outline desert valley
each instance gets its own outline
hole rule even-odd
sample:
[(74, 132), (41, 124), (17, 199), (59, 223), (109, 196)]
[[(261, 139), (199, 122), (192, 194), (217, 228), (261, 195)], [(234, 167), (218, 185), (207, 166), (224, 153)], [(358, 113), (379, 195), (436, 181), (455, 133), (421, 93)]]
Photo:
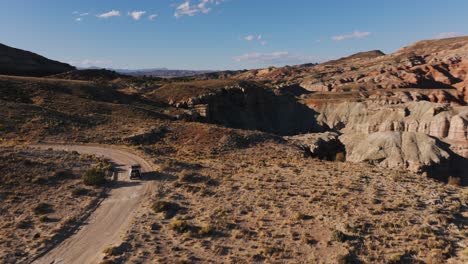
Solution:
[(467, 4), (429, 1), (424, 6), (408, 3), (363, 1), (295, 1), (284, 5), (277, 1), (197, 0), (165, 1), (114, 1), (81, 1), (72, 2), (23, 0), (0, 4), (0, 110), (0, 264), (239, 263), (399, 264), (468, 264), (468, 38), (459, 27), (467, 17), (460, 14)]
[[(117, 202), (112, 206), (127, 210), (127, 215), (111, 215), (126, 220), (116, 229), (117, 235), (94, 245), (90, 260), (102, 263), (214, 263), (464, 263), (468, 260), (466, 223), (468, 142), (467, 137), (468, 111), (468, 37), (421, 41), (387, 55), (379, 51), (365, 52), (325, 63), (239, 71), (217, 72), (177, 78), (134, 77), (107, 70), (76, 70), (72, 66), (50, 60), (35, 54), (5, 46), (0, 49), (0, 99), (1, 162), (0, 195), (1, 202), (0, 263), (62, 263), (48, 257), (52, 250), (95, 225), (93, 215), (112, 202), (113, 196), (138, 194), (135, 202), (127, 207)], [(126, 169), (124, 162), (131, 161), (118, 151), (136, 156), (148, 163), (143, 181), (128, 182), (123, 171), (117, 183), (105, 177), (101, 183), (85, 177)], [(63, 250), (80, 254), (85, 246), (76, 245)], [(92, 234), (98, 237), (106, 233), (108, 223), (101, 225), (102, 230)]]

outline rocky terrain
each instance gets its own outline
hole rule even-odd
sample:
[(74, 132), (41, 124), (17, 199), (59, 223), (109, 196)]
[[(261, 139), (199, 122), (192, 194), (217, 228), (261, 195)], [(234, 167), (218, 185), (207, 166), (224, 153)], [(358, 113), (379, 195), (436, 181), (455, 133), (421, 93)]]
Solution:
[[(466, 190), (430, 180), (408, 172), (395, 170), (382, 170), (370, 165), (325, 161), (304, 157), (302, 151), (294, 147), (269, 141), (258, 141), (247, 147), (219, 148), (225, 135), (209, 132), (203, 140), (187, 138), (176, 143), (171, 141), (172, 132), (155, 144), (142, 146), (161, 168), (161, 180), (153, 197), (141, 209), (123, 243), (111, 246), (106, 252), (105, 263), (150, 263), (154, 262), (207, 263), (461, 263), (467, 260), (466, 243)], [(194, 137), (198, 138), (206, 132), (200, 129)], [(172, 149), (163, 156), (160, 150)]]
[[(293, 87), (297, 85), (308, 91), (315, 92), (338, 92), (355, 91), (390, 90), (400, 88), (418, 88), (429, 89), (428, 99), (433, 102), (446, 102), (464, 105), (468, 102), (467, 86), (468, 44), (468, 36), (448, 39), (421, 41), (401, 49), (394, 53), (386, 55), (379, 51), (373, 51), (360, 53), (341, 59), (310, 66), (289, 66), (282, 68), (272, 68), (240, 72), (233, 72), (228, 74), (228, 78), (233, 78), (263, 81), (274, 86), (288, 86)], [(440, 93), (439, 89), (448, 88), (450, 92)], [(206, 78), (211, 76), (203, 76), (200, 78)], [(219, 74), (215, 77), (223, 76)]]
[(31, 76), (44, 76), (62, 73), (68, 71), (76, 70), (74, 67), (67, 64), (51, 60), (31, 52), (14, 48), (1, 44), (0, 45), (0, 75), (8, 75)]
[[(43, 142), (126, 146), (154, 163), (156, 170), (153, 180), (157, 187), (140, 208), (121, 244), (111, 245), (103, 251), (104, 263), (152, 263), (156, 262), (201, 263), (448, 263), (457, 264), (467, 262), (467, 149), (466, 62), (468, 38), (419, 42), (388, 56), (376, 50), (325, 63), (248, 71), (211, 73), (190, 78), (171, 79), (128, 77), (108, 71), (71, 71), (46, 78), (0, 76), (0, 140), (5, 166), (25, 165), (7, 174), (8, 187), (1, 191), (2, 215), (10, 223), (1, 227), (0, 262), (14, 262), (50, 241), (34, 238), (34, 232), (51, 236), (62, 223), (64, 215), (83, 214), (86, 203), (95, 199), (99, 189), (90, 191), (94, 195), (74, 197), (70, 190), (79, 188), (81, 171), (77, 170), (64, 179), (41, 185), (32, 179), (53, 176), (59, 163), (65, 168), (85, 168), (93, 163), (77, 154), (26, 149), (29, 144)], [(61, 219), (56, 222), (42, 222), (31, 212), (43, 199), (55, 209), (47, 217)], [(26, 232), (15, 225), (23, 219), (30, 219)], [(9, 182), (27, 175), (28, 182)], [(39, 197), (30, 194), (36, 189), (42, 190)], [(32, 245), (25, 251), (20, 245)]]

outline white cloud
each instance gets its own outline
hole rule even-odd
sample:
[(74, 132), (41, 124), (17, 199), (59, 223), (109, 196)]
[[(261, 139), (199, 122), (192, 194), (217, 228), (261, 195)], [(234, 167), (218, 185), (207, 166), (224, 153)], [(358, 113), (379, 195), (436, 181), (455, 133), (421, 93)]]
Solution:
[(257, 53), (259, 52), (251, 53), (247, 53), (239, 56), (233, 57), (234, 61), (239, 62), (243, 62), (260, 64), (265, 65), (277, 65), (292, 64), (296, 64), (307, 63), (317, 61), (317, 59), (309, 56), (304, 56), (296, 54), (293, 54), (287, 51), (276, 51), (278, 52), (266, 53)]
[(109, 18), (114, 17), (121, 16), (121, 15), (120, 11), (116, 10), (113, 10), (109, 11), (109, 12), (97, 15), (98, 18)]
[(248, 35), (242, 38), (246, 41), (248, 41), (250, 42), (255, 40), (256, 41), (261, 45), (264, 46), (268, 44), (268, 42), (264, 40), (262, 39), (264, 39), (262, 35), (260, 34), (257, 35), (255, 34), (251, 35)]
[(152, 21), (153, 21), (159, 16), (156, 14), (152, 14), (148, 16), (148, 19)]
[(365, 38), (371, 35), (373, 33), (369, 32), (354, 31), (353, 33), (341, 35), (333, 36), (332, 39), (336, 41), (341, 41), (351, 39), (358, 39)]
[(142, 16), (146, 14), (146, 11), (131, 11), (133, 12), (129, 12), (128, 15), (132, 17), (133, 19), (137, 21), (138, 20), (140, 20)]
[(80, 16), (87, 16), (91, 13), (85, 12), (87, 13), (82, 13), (78, 15)]
[(191, 0), (185, 0), (184, 2), (176, 7), (176, 10), (174, 16), (178, 18), (184, 16), (194, 16), (197, 14), (201, 13), (205, 14), (209, 13), (212, 9), (211, 5), (212, 6), (216, 6), (219, 5), (226, 0), (199, 0), (198, 3), (191, 4)]
[(434, 37), (437, 39), (451, 38), (456, 37), (464, 36), (465, 34), (458, 32), (443, 32), (438, 34)]
[(249, 36), (245, 36), (244, 39), (244, 40), (249, 41), (251, 41), (256, 37), (252, 35), (247, 35)]
[(79, 17), (75, 19), (75, 21), (80, 22), (83, 20), (81, 17)]

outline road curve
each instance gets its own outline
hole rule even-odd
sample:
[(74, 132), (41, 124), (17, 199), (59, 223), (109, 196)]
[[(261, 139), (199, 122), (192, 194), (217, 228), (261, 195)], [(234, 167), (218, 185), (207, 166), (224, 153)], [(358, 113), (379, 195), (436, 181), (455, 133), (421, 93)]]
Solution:
[(119, 180), (115, 187), (110, 190), (108, 196), (91, 215), (76, 233), (71, 236), (43, 256), (33, 262), (40, 264), (68, 264), (99, 263), (102, 259), (104, 255), (103, 250), (112, 245), (119, 245), (122, 241), (122, 236), (129, 227), (136, 211), (145, 196), (150, 194), (152, 184), (148, 181), (128, 181), (127, 169), (129, 165), (137, 163), (141, 164), (143, 172), (151, 172), (153, 169), (150, 163), (139, 157), (134, 154), (119, 149), (96, 146), (63, 145), (38, 145), (33, 147), (46, 148), (51, 148), (58, 150), (76, 151), (82, 154), (92, 154), (110, 159), (120, 167)]

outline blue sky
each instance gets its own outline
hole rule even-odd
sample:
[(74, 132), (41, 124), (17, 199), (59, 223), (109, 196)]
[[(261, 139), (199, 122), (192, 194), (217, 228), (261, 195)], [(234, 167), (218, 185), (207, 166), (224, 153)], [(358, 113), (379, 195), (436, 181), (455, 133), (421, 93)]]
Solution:
[(176, 69), (211, 69), (216, 70), (254, 68), (275, 65), (295, 64), (333, 59), (361, 51), (376, 49), (389, 53), (418, 40), (447, 36), (464, 35), (468, 33), (468, 0), (427, 0), (423, 1), (397, 0), (243, 0), (67, 0), (0, 0), (0, 43), (32, 51), (53, 59), (71, 63), (81, 67), (92, 66), (135, 69), (164, 67)]

